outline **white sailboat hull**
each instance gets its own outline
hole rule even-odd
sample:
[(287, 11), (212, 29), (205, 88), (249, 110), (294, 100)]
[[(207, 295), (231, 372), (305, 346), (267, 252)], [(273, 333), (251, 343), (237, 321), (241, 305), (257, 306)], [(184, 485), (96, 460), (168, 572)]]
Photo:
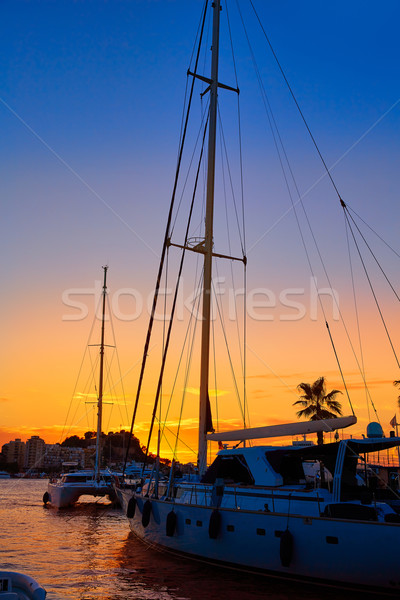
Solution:
[[(130, 528), (138, 537), (150, 544), (155, 544), (173, 552), (215, 564), (221, 564), (236, 569), (292, 579), (339, 586), (400, 591), (400, 575), (396, 550), (400, 544), (400, 524), (334, 519), (324, 517), (282, 513), (262, 512), (258, 510), (239, 510), (222, 507), (218, 508), (221, 518), (217, 539), (210, 539), (209, 524), (214, 508), (210, 506), (189, 505), (151, 498), (151, 512), (149, 524), (145, 528), (142, 523), (142, 515), (145, 498), (128, 490), (117, 490), (125, 514), (131, 497), (135, 496), (137, 504), (134, 516), (129, 519)], [(289, 566), (283, 566), (281, 555), (281, 538), (286, 529), (290, 531), (294, 542)], [(176, 527), (173, 536), (166, 535), (167, 514), (173, 510), (176, 514)]]

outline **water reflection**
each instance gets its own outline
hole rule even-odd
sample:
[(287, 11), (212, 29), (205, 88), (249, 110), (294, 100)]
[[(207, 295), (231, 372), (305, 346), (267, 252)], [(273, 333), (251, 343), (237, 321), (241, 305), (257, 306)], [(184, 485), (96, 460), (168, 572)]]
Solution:
[(2, 536), (0, 547), (0, 560), (2, 568), (30, 573), (48, 590), (48, 600), (287, 600), (319, 600), (323, 598), (329, 600), (361, 600), (361, 595), (333, 590), (297, 584), (210, 567), (202, 563), (182, 559), (146, 546), (130, 533), (127, 521), (121, 510), (102, 503), (81, 502), (74, 509), (62, 510), (43, 507), (42, 496), (47, 487), (47, 480), (0, 480), (0, 529)]
[[(132, 534), (128, 534), (127, 538), (121, 547), (120, 565), (126, 581), (131, 580), (131, 589), (135, 595), (129, 597), (145, 600), (151, 598), (189, 600), (257, 600), (319, 600), (323, 598), (327, 600), (358, 600), (365, 599), (365, 595), (323, 587), (297, 583), (210, 566), (204, 563), (181, 558), (145, 545)], [(138, 595), (138, 591), (141, 586), (143, 593)], [(155, 596), (151, 595), (151, 591), (157, 592)]]

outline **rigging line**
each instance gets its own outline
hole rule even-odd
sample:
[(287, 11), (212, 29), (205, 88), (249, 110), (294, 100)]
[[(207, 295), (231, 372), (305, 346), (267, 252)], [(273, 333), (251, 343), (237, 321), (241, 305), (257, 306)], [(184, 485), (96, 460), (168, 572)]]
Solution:
[[(387, 276), (372, 250), (359, 228), (353, 217), (348, 213), (356, 228), (375, 261), (387, 282), (397, 299), (398, 300), (400, 301), (400, 298), (390, 281)], [(343, 206), (344, 210), (347, 208)]]
[[(187, 348), (187, 363), (186, 365), (180, 413), (178, 424), (178, 428), (176, 436), (176, 442), (174, 450), (174, 457), (176, 457), (178, 441), (180, 441), (179, 437), (181, 424), (183, 411), (187, 390), (187, 386), (191, 368), (192, 360), (194, 354), (193, 350), (197, 325), (198, 320), (194, 316), (195, 314), (199, 314), (199, 310), (201, 295), (201, 290), (203, 278), (203, 271), (201, 277), (199, 278), (198, 287), (197, 302), (196, 313), (192, 312), (189, 321), (187, 333), (189, 337)], [(193, 328), (191, 342), (190, 339), (190, 330), (192, 327), (192, 323), (194, 323)], [(184, 348), (182, 350), (180, 362), (183, 358)], [(173, 391), (171, 393), (171, 402), (172, 398)], [(173, 385), (176, 386), (176, 380)]]
[(245, 264), (243, 274), (244, 299), (243, 314), (243, 395), (244, 411), (245, 417), (247, 411), (247, 422), (250, 427), (250, 419), (249, 408), (247, 398), (247, 321), (246, 317), (247, 313), (247, 264)]
[[(326, 327), (328, 331), (329, 337), (334, 353), (339, 370), (346, 393), (349, 404), (353, 414), (355, 414), (346, 382), (336, 349), (331, 331), (328, 322), (323, 302), (321, 296), (318, 292), (317, 284), (317, 280), (315, 276), (310, 257), (302, 230), (300, 224), (296, 208), (295, 207), (292, 196), (289, 189), (289, 194), (292, 204), (301, 239), (312, 276), (312, 280), (317, 294), (319, 304), (321, 308), (324, 318)], [(309, 223), (307, 213), (306, 216), (309, 225), (323, 268), (326, 274), (326, 269), (312, 230)], [(334, 301), (338, 304), (334, 293), (333, 294)], [(303, 202), (301, 202), (303, 209), (304, 210)], [(331, 288), (333, 290), (332, 285)]]
[(342, 369), (336, 349), (331, 332), (329, 326), (328, 322), (326, 320), (326, 325), (329, 335), (334, 352), (335, 356), (341, 376), (348, 400), (353, 414), (355, 417), (355, 413), (354, 410), (346, 383)]
[(199, 177), (204, 147), (204, 143), (206, 134), (206, 128), (204, 128), (204, 133), (203, 138), (202, 149), (200, 154), (191, 203), (185, 235), (184, 245), (184, 249), (182, 250), (181, 259), (177, 276), (175, 290), (171, 312), (170, 322), (168, 326), (167, 335), (165, 342), (165, 347), (160, 371), (151, 423), (149, 432), (144, 465), (146, 464), (155, 418), (160, 395), (166, 361), (167, 354), (169, 346), (176, 307), (178, 295), (179, 284), (181, 280), (182, 273), (191, 222)]
[(88, 381), (92, 380), (91, 385), (93, 385), (94, 389), (96, 392), (96, 394), (98, 394), (96, 377), (95, 376), (95, 372), (100, 359), (100, 355), (96, 353), (96, 357), (93, 365), (93, 361), (92, 356), (90, 350), (88, 354), (91, 366), (91, 371), (88, 377)]
[(229, 13), (229, 7), (228, 9), (229, 4), (227, 1), (225, 4), (226, 13), (227, 17), (227, 21), (229, 36), (233, 65), (235, 77), (236, 89), (239, 89), (237, 72), (235, 56), (234, 49), (233, 40), (230, 22)]
[[(248, 347), (249, 349), (268, 370), (288, 389), (291, 394), (293, 394), (298, 400), (299, 396), (296, 393), (278, 374), (267, 364), (265, 360), (260, 357), (256, 351), (249, 346)], [(328, 424), (329, 419), (323, 419), (324, 423), (328, 426), (329, 426), (329, 422)]]
[[(335, 304), (339, 314), (341, 322), (345, 331), (347, 339), (351, 349), (359, 371), (360, 373), (371, 400), (371, 404), (373, 405), (372, 398), (370, 394), (362, 368), (360, 364), (352, 340), (340, 307), (335, 293), (332, 297)], [(300, 202), (311, 234), (326, 278), (331, 289), (331, 290), (335, 289), (333, 287), (324, 262), (312, 228), (302, 198), (298, 201)], [(316, 287), (316, 279), (314, 279), (314, 283)], [(316, 289), (317, 293), (318, 293), (317, 287)]]
[[(303, 234), (301, 229), (296, 210), (296, 204), (300, 203), (318, 255), (326, 278), (332, 291), (333, 288), (313, 230), (301, 195), (289, 160), (271, 107), (263, 85), (261, 80), (261, 86), (269, 107), (270, 115), (267, 109), (266, 111), (269, 121), (271, 116), (275, 129), (270, 125), (280, 162), (282, 170), (295, 216), (309, 265), (310, 270), (312, 274), (315, 287), (316, 287), (316, 280), (311, 263)], [(276, 131), (288, 169), (298, 196), (298, 201), (294, 203), (280, 154), (279, 149), (276, 144), (274, 131)], [(334, 302), (339, 312), (340, 318), (346, 333), (350, 346), (369, 395), (370, 395), (366, 382), (354, 348), (345, 322), (335, 294), (333, 296)], [(322, 301), (318, 293), (317, 287), (316, 289), (322, 311), (326, 322), (326, 318)], [(371, 396), (370, 396), (372, 406), (373, 404)]]
[[(227, 149), (224, 133), (221, 115), (218, 107), (218, 112), (220, 127), (220, 131), (221, 145), (225, 152), (225, 159), (227, 167), (229, 178), (234, 209), (241, 247), (242, 255), (245, 256), (244, 245), (242, 238), (242, 234), (240, 228), (239, 218), (237, 209), (233, 183), (232, 178)], [(220, 155), (223, 155), (222, 150)]]
[[(212, 288), (217, 308), (222, 330), (228, 357), (234, 386), (236, 395), (241, 413), (243, 421), (245, 422), (245, 416), (243, 411), (243, 407), (241, 402), (239, 390), (236, 378), (233, 367), (233, 363), (230, 351), (225, 328), (223, 312), (220, 308), (219, 300), (217, 295), (215, 291), (214, 282), (212, 282)], [(217, 273), (218, 275), (218, 269), (216, 266)]]
[[(247, 399), (246, 377), (247, 337), (247, 321), (246, 317), (247, 311), (247, 259), (245, 260), (243, 273), (244, 283), (244, 294), (243, 325), (243, 352), (240, 344), (240, 356), (242, 365), (243, 379), (243, 396), (244, 428), (246, 428), (246, 411), (249, 425), (250, 425), (250, 417)], [(245, 217), (244, 192), (243, 161), (241, 125), (240, 96), (241, 95), (237, 94), (237, 108), (238, 128), (239, 150), (240, 177), (241, 199), (242, 225), (242, 232), (243, 236), (242, 247), (243, 256), (246, 257), (246, 240)], [(236, 88), (239, 89), (239, 85), (237, 73), (235, 56), (228, 7), (228, 2), (226, 8), (227, 19), (233, 64), (235, 76)], [(231, 262), (231, 276), (233, 281), (233, 266)], [(236, 313), (237, 327), (239, 337), (239, 325)]]
[[(65, 419), (61, 434), (59, 439), (63, 440), (64, 435), (68, 435), (73, 425), (71, 424), (67, 427), (68, 422), (70, 418), (70, 416), (74, 402), (77, 398), (77, 389), (86, 355), (89, 351), (88, 346), (86, 346), (85, 352), (84, 352), (78, 374), (70, 401), (67, 413), (66, 419)], [(75, 420), (80, 402), (78, 401), (75, 406), (75, 409), (71, 419), (72, 422)]]
[[(363, 350), (361, 336), (361, 332), (360, 328), (358, 307), (356, 293), (355, 285), (353, 268), (351, 256), (350, 243), (348, 232), (348, 226), (345, 218), (345, 226), (347, 245), (349, 262), (351, 277), (353, 296), (356, 318), (358, 336), (360, 351), (361, 363), (362, 371), (362, 375), (365, 379), (365, 370)], [(368, 399), (368, 388), (365, 386), (368, 420), (370, 423), (370, 411)]]
[(191, 168), (194, 160), (195, 154), (200, 137), (203, 130), (204, 120), (205, 115), (207, 115), (206, 123), (205, 124), (206, 128), (208, 124), (208, 100), (207, 102), (206, 110), (203, 114), (202, 118), (198, 132), (195, 144), (188, 167), (180, 198), (178, 205), (173, 223), (171, 227), (170, 233), (170, 237), (172, 236), (174, 231), (179, 212), (182, 204), (183, 198), (185, 192), (189, 177)]
[[(233, 256), (230, 236), (229, 225), (228, 208), (227, 203), (226, 184), (225, 180), (224, 157), (223, 153), (221, 151), (222, 159), (222, 175), (224, 196), (225, 212), (227, 231), (228, 245), (229, 255)], [(234, 295), (235, 317), (236, 326), (237, 334), (241, 365), (242, 373), (244, 362), (242, 352), (242, 345), (240, 341), (240, 337), (239, 324), (237, 319), (236, 308), (236, 295)], [(234, 276), (233, 269), (233, 261), (230, 261), (230, 268), (232, 288), (234, 292), (235, 290)], [(221, 124), (220, 131), (221, 132), (222, 126)], [(220, 140), (221, 140), (221, 133), (220, 134)], [(222, 142), (220, 141), (222, 147)], [(243, 252), (243, 245), (242, 250)]]
[[(177, 383), (178, 374), (183, 357), (184, 350), (186, 343), (187, 336), (190, 335), (190, 330), (193, 318), (195, 314), (200, 314), (199, 309), (201, 295), (200, 291), (203, 275), (203, 269), (197, 285), (197, 292), (194, 296), (197, 302), (197, 307), (195, 306), (191, 312), (187, 329), (180, 357), (178, 363), (174, 381), (172, 388), (164, 422), (165, 427), (172, 401), (172, 397)], [(195, 318), (194, 324), (192, 341), (188, 343), (188, 355), (193, 356), (193, 350), (197, 320)], [(185, 392), (190, 370), (190, 363), (188, 362), (186, 367), (184, 383), (184, 395), (182, 399), (183, 403), (185, 399)], [(196, 267), (194, 277), (194, 281), (196, 281), (198, 276), (198, 271), (200, 256), (200, 254), (197, 255)], [(163, 437), (163, 431), (160, 436)], [(191, 346), (190, 352), (189, 350), (189, 346)]]
[(182, 110), (181, 121), (178, 146), (177, 161), (176, 168), (178, 168), (179, 152), (179, 148), (181, 147), (182, 143), (182, 139), (184, 127), (184, 122), (186, 111), (186, 106), (189, 84), (189, 75), (187, 72), (186, 79), (183, 106)]
[[(165, 284), (164, 305), (162, 335), (161, 361), (162, 360), (165, 348), (165, 342), (166, 326), (167, 314), (166, 310), (167, 306), (167, 299), (168, 281), (169, 261), (169, 257), (170, 249), (168, 246), (166, 256), (165, 279)], [(162, 385), (160, 391), (159, 416), (158, 421), (161, 422), (162, 406)], [(161, 443), (161, 439), (159, 437), (160, 441)], [(160, 434), (160, 427), (159, 432)]]
[[(142, 363), (139, 379), (131, 425), (123, 468), (124, 473), (129, 454), (130, 442), (136, 417), (137, 409), (141, 391), (147, 357), (155, 315), (161, 278), (163, 270), (165, 255), (167, 247), (172, 219), (173, 211), (178, 180), (187, 130), (190, 110), (194, 91), (195, 78), (193, 78), (189, 98), (182, 141), (178, 156), (178, 162), (170, 205), (165, 232), (159, 268), (157, 276), (155, 290), (149, 323), (143, 354)], [(200, 51), (202, 38), (204, 29), (204, 25), (207, 9), (206, 2), (203, 16), (202, 27), (195, 63), (195, 70), (196, 72)]]
[[(358, 138), (330, 167), (330, 171), (332, 171), (359, 143), (382, 121), (400, 102), (399, 98), (392, 106), (363, 133), (363, 135)], [(264, 233), (255, 243), (251, 246), (250, 251), (271, 231), (283, 220), (292, 209), (290, 208), (283, 213)], [(315, 182), (306, 190), (302, 196), (303, 199), (323, 180), (327, 173), (325, 173), (317, 178)]]
[[(240, 107), (240, 94), (237, 94), (238, 127), (239, 149), (240, 174), (241, 194), (242, 221), (243, 239), (243, 251), (244, 257), (246, 254), (246, 242), (245, 229), (244, 206), (244, 188), (243, 167), (242, 144), (241, 128)], [(239, 85), (236, 64), (231, 27), (230, 22), (229, 14), (228, 3), (226, 3), (226, 10), (227, 20), (231, 49), (233, 65), (235, 77), (236, 89), (240, 90), (239, 89)]]
[[(202, 66), (202, 73), (205, 74), (206, 72), (206, 67), (208, 55), (208, 51), (212, 45), (212, 11), (209, 11), (208, 16), (208, 20), (206, 28), (206, 39), (204, 44), (204, 48)], [(200, 84), (203, 92), (206, 86), (204, 82)]]
[[(352, 234), (353, 240), (357, 249), (360, 260), (364, 270), (364, 272), (368, 282), (374, 299), (386, 333), (396, 361), (399, 368), (400, 368), (400, 363), (398, 358), (393, 344), (384, 318), (371, 281), (363, 259), (352, 229), (349, 222), (349, 228)], [(347, 212), (345, 212), (346, 216), (347, 219)]]
[[(118, 371), (119, 381), (121, 384), (122, 393), (124, 401), (126, 416), (127, 420), (129, 418), (127, 408), (125, 392), (123, 381), (118, 349), (116, 343), (116, 339), (113, 320), (112, 317), (112, 311), (111, 311), (109, 295), (107, 293), (106, 297), (106, 301), (108, 309), (109, 320), (112, 334), (112, 338), (115, 349), (115, 353), (117, 361), (117, 365)], [(113, 386), (112, 390), (116, 386)], [(122, 419), (122, 413), (121, 416)]]
[(240, 177), (241, 197), (242, 226), (243, 238), (243, 245), (244, 257), (246, 257), (247, 250), (246, 249), (246, 239), (245, 216), (244, 188), (243, 163), (243, 157), (242, 140), (241, 125), (240, 108), (240, 104), (239, 93), (237, 96), (238, 128), (239, 148)]
[(112, 368), (115, 358), (116, 354), (113, 353), (110, 361), (105, 357), (106, 360), (107, 370), (106, 382), (104, 398), (110, 397), (109, 398), (112, 406), (110, 414), (110, 421), (114, 406), (116, 406), (119, 414), (120, 420), (123, 420), (123, 417), (121, 409), (121, 403), (126, 407), (126, 402), (125, 397), (123, 392), (122, 396), (116, 393), (116, 387), (117, 383), (113, 380)]
[[(235, 317), (236, 329), (241, 367), (244, 380), (245, 380), (244, 353), (245, 353), (244, 344), (242, 352), (242, 346), (239, 326), (239, 322), (237, 318), (236, 303), (236, 293), (234, 297)], [(228, 172), (231, 185), (232, 196), (234, 197), (232, 181), (225, 142), (222, 123), (220, 118), (220, 132), (221, 160), (223, 168), (224, 166), (224, 156), (227, 164)], [(227, 227), (228, 247), (230, 256), (232, 256), (231, 240), (230, 237), (228, 212), (225, 173), (225, 169), (222, 168), (223, 189), (224, 193), (225, 212)], [(231, 260), (230, 262), (230, 268), (232, 287), (234, 291), (236, 289), (234, 280), (233, 265)], [(243, 400), (243, 425), (246, 429), (246, 420), (245, 397)], [(244, 244), (241, 239), (240, 232), (240, 227), (237, 219), (238, 230), (243, 254), (244, 256)], [(225, 155), (221, 150), (225, 148)]]
[[(182, 142), (182, 138), (184, 129), (184, 123), (186, 104), (189, 85), (189, 73), (187, 73), (185, 90), (183, 106), (181, 119), (181, 123), (179, 140), (178, 149), (180, 148)], [(200, 17), (197, 30), (192, 49), (192, 51), (189, 62), (189, 65), (191, 65), (193, 60), (197, 43), (199, 36), (201, 36), (201, 32), (202, 16)], [(201, 15), (206, 11), (207, 0), (204, 0), (203, 9)]]
[[(86, 350), (90, 365), (91, 369), (83, 386), (83, 396), (87, 396), (90, 395), (90, 390), (93, 389), (96, 393), (96, 399), (98, 394), (96, 377), (95, 376), (100, 359), (100, 355), (96, 352), (96, 357), (94, 361), (91, 352), (90, 345), (88, 345)], [(74, 412), (72, 416), (72, 420), (75, 421), (82, 399), (81, 397), (80, 400), (76, 403)], [(100, 296), (99, 300), (98, 309), (102, 301), (102, 296)], [(94, 318), (94, 324), (96, 321), (96, 315)]]
[[(169, 448), (172, 455), (172, 457), (174, 457), (172, 444), (169, 441), (167, 437), (168, 436), (164, 436), (164, 440)], [(160, 430), (160, 422), (159, 425), (159, 432)], [(160, 446), (161, 444), (161, 438), (160, 440)]]
[(90, 426), (89, 424), (89, 420), (88, 418), (91, 413), (93, 417), (94, 415), (95, 417), (95, 407), (92, 405), (91, 407), (87, 409), (81, 417), (77, 421), (70, 425), (69, 429), (67, 430), (66, 437), (66, 439), (71, 432), (72, 428), (78, 426), (80, 422), (84, 420), (87, 416), (88, 429), (90, 429), (94, 430), (95, 428)]
[(212, 321), (212, 337), (213, 353), (214, 375), (215, 400), (216, 420), (216, 430), (219, 431), (219, 424), (218, 403), (218, 399), (217, 376), (217, 369), (216, 354), (215, 349), (216, 351), (215, 334), (215, 318)]
[[(212, 344), (212, 348), (214, 371), (214, 386), (215, 398), (216, 412), (218, 415), (218, 393), (217, 372), (216, 351), (215, 328), (215, 317), (216, 319), (215, 311), (215, 307), (211, 305), (211, 312), (212, 310), (211, 319), (211, 324)], [(210, 410), (211, 411), (210, 389), (208, 392), (208, 398)], [(211, 451), (211, 445), (210, 448)]]
[[(188, 387), (187, 388), (190, 373), (191, 369), (192, 360), (194, 353), (193, 351), (197, 326), (197, 319), (193, 318), (195, 314), (191, 315), (191, 316), (189, 325), (191, 329), (191, 324), (194, 323), (193, 328), (191, 341), (189, 340), (187, 348), (187, 361), (186, 365), (183, 389), (178, 427), (174, 455), (175, 456), (177, 452), (177, 445), (179, 440), (179, 436), (183, 411), (184, 406)], [(199, 314), (199, 310), (201, 294), (200, 291), (203, 278), (203, 273), (200, 279), (199, 278), (197, 301), (196, 314)], [(183, 351), (182, 353), (182, 359), (183, 357)]]
[[(286, 173), (277, 141), (275, 133), (276, 132), (290, 173), (302, 207), (319, 256), (326, 276), (329, 282), (325, 265), (308, 218), (291, 166), (281, 137), (264, 87), (262, 83), (256, 63), (254, 63), (262, 92), (262, 96), (264, 100), (267, 116), (284, 178), (291, 203), (306, 256), (316, 290), (318, 299), (324, 318), (336, 359), (346, 393), (351, 409), (354, 415), (354, 411), (348, 390), (329, 326), (327, 319), (323, 302), (317, 288), (316, 279), (307, 247), (298, 216), (296, 208), (290, 188)], [(249, 39), (248, 40), (250, 51), (255, 62), (254, 54), (251, 47)], [(337, 301), (334, 295), (336, 305)]]
[[(195, 331), (193, 333), (192, 341), (190, 341), (191, 335), (191, 330), (195, 312), (191, 311), (188, 324), (182, 346), (173, 383), (165, 416), (163, 423), (165, 427), (167, 421), (172, 402), (172, 398), (174, 394), (177, 382), (180, 369), (183, 359), (184, 351), (185, 353), (186, 343), (188, 348), (193, 346)], [(188, 374), (186, 374), (184, 381), (184, 391), (187, 383)], [(200, 278), (198, 285), (199, 290), (201, 283), (201, 279)], [(199, 305), (199, 295), (197, 295), (197, 300)], [(192, 350), (187, 352), (191, 355)], [(160, 435), (163, 436), (163, 430)]]
[[(195, 339), (195, 335), (197, 319), (194, 319), (195, 314), (200, 314), (199, 308), (201, 295), (200, 293), (203, 277), (203, 271), (199, 279), (197, 287), (197, 292), (194, 297), (196, 300), (197, 304), (190, 313), (190, 316), (183, 343), (172, 388), (164, 422), (166, 423), (169, 413), (172, 401), (172, 397), (174, 393), (182, 361), (186, 343), (188, 343), (188, 361), (185, 372), (184, 385), (184, 394), (187, 385), (190, 369), (189, 359), (193, 354), (193, 347)], [(195, 282), (197, 278), (197, 265), (194, 280)], [(194, 321), (193, 333), (191, 334), (191, 329), (193, 321)], [(190, 342), (190, 334), (192, 338)], [(182, 402), (184, 402), (184, 398), (183, 396)]]
[[(75, 395), (77, 391), (77, 387), (79, 382), (85, 359), (86, 354), (89, 353), (89, 349), (88, 345), (91, 338), (96, 321), (96, 317), (93, 317), (92, 323), (88, 338), (85, 347), (80, 365), (75, 383), (70, 401), (66, 417), (60, 437), (62, 439), (69, 417)], [(99, 303), (95, 312), (95, 316), (98, 308), (99, 308)]]
[[(181, 439), (180, 442), (191, 452), (196, 455), (197, 451), (194, 449)], [(177, 436), (177, 434), (164, 423), (163, 424), (163, 428), (166, 429), (175, 439)], [(171, 445), (170, 447), (173, 452)]]
[[(185, 401), (187, 385), (191, 367), (191, 362), (193, 354), (193, 349), (195, 340), (196, 328), (198, 319), (194, 317), (200, 313), (199, 309), (201, 296), (200, 292), (203, 279), (203, 267), (202, 270), (201, 275), (198, 281), (197, 288), (197, 292), (194, 296), (194, 298), (197, 303), (191, 311), (188, 326), (186, 332), (182, 349), (178, 363), (173, 385), (171, 390), (169, 402), (164, 421), (164, 427), (166, 423), (170, 409), (174, 392), (176, 385), (181, 363), (183, 359), (184, 350), (186, 346), (187, 340), (189, 338), (187, 349), (188, 354), (184, 380), (183, 393), (181, 404), (183, 410), (183, 405)], [(194, 280), (195, 282), (197, 279), (200, 255), (197, 256)], [(192, 324), (194, 321), (193, 332), (191, 333)], [(190, 342), (190, 335), (192, 335), (192, 338)]]
[(347, 209), (354, 213), (377, 237), (398, 257), (400, 258), (400, 254), (389, 245), (372, 227), (359, 215), (357, 213), (346, 201), (346, 205)]
[(268, 44), (271, 51), (289, 91), (301, 117), (307, 130), (320, 158), (326, 172), (336, 192), (339, 199), (341, 199), (340, 194), (329, 169), (324, 159), (316, 141), (307, 122), (286, 76), (274, 50), (272, 46), (268, 36), (263, 26), (256, 10), (252, 1), (253, 0), (249, 0), (259, 24)]
[[(180, 412), (178, 423), (178, 429), (176, 434), (174, 434), (176, 438), (173, 454), (174, 458), (176, 457), (178, 441), (182, 441), (179, 437), (183, 411), (186, 396), (188, 380), (191, 368), (191, 364), (193, 355), (193, 350), (195, 338), (197, 319), (193, 318), (196, 312), (192, 311), (185, 336), (184, 342), (178, 364), (177, 371), (174, 381), (173, 387), (171, 391), (168, 408), (163, 425), (162, 436), (164, 436), (164, 428), (166, 428), (166, 424), (173, 396), (177, 381), (178, 375), (183, 358), (184, 353), (187, 341), (187, 354), (188, 354), (183, 385), (183, 389)], [(201, 294), (197, 293), (197, 301), (196, 314), (199, 314), (199, 309)], [(197, 289), (200, 290), (202, 280), (202, 276), (199, 280)], [(194, 323), (193, 330), (191, 333), (193, 323)]]

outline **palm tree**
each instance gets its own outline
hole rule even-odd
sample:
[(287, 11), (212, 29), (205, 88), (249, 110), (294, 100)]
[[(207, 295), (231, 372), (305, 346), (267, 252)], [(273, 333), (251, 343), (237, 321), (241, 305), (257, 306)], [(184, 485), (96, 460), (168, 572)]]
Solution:
[[(395, 386), (400, 387), (400, 380), (395, 380), (393, 383)], [(400, 408), (400, 394), (398, 397), (398, 404)]]
[[(343, 393), (338, 390), (333, 390), (327, 394), (326, 389), (325, 377), (320, 377), (313, 384), (305, 383), (300, 383), (297, 387), (298, 391), (303, 393), (298, 401), (294, 402), (293, 405), (299, 405), (304, 407), (296, 413), (298, 418), (305, 417), (312, 421), (329, 419), (333, 418), (337, 418), (338, 415), (342, 415), (341, 403), (335, 399), (337, 395)], [(323, 445), (323, 432), (317, 432), (318, 445)]]

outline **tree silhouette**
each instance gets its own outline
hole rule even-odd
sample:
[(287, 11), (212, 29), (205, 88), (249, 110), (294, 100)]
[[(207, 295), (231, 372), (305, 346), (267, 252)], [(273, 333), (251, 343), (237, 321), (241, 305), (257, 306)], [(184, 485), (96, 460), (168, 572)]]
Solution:
[[(400, 387), (400, 380), (396, 380), (392, 383), (397, 387)], [(400, 394), (398, 397), (398, 404), (400, 408)]]
[[(304, 407), (296, 413), (298, 418), (305, 417), (311, 421), (324, 420), (333, 418), (337, 418), (338, 415), (342, 415), (342, 410), (340, 402), (335, 399), (337, 395), (343, 393), (338, 390), (333, 390), (327, 393), (325, 379), (324, 377), (320, 377), (313, 384), (305, 383), (300, 383), (297, 387), (298, 391), (304, 393), (299, 397), (301, 398), (292, 404)], [(323, 445), (323, 432), (317, 432), (318, 445)]]

